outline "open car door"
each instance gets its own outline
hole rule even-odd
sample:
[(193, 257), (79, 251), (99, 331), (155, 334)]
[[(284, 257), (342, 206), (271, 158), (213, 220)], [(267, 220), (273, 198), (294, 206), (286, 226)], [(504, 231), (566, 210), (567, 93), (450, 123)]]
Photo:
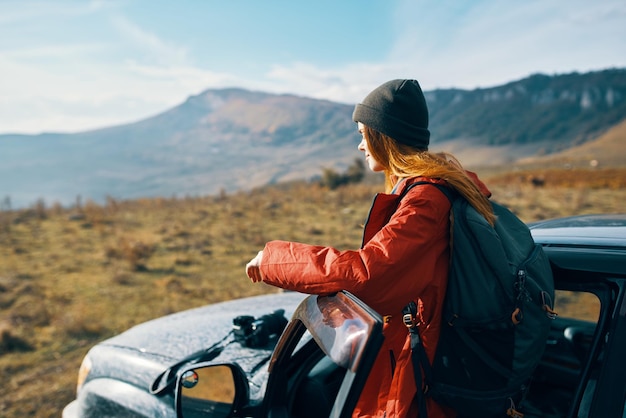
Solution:
[(347, 418), (351, 416), (382, 343), (382, 317), (348, 292), (340, 292), (329, 296), (308, 296), (298, 306), (277, 343), (269, 363), (266, 387), (262, 402), (251, 404), (248, 394), (249, 386), (246, 375), (237, 364), (219, 364), (213, 363), (197, 364), (182, 370), (178, 379), (176, 394), (176, 408), (178, 416), (184, 418), (211, 417), (320, 418), (326, 417)]
[[(360, 395), (383, 340), (381, 316), (348, 292), (341, 292), (331, 296), (310, 296), (300, 304), (279, 340), (270, 363), (268, 383), (263, 408), (265, 417), (350, 417)], [(306, 343), (307, 337), (310, 333), (310, 338)]]

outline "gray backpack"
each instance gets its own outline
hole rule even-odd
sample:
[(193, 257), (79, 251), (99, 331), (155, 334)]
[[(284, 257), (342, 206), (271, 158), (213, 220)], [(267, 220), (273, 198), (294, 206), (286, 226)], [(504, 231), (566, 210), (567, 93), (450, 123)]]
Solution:
[(425, 184), (435, 186), (447, 196), (451, 203), (451, 260), (448, 285), (444, 304), (441, 333), (433, 364), (428, 361), (419, 336), (419, 324), (415, 321), (416, 307), (414, 301), (404, 309), (404, 319), (411, 336), (413, 363), (418, 390), (421, 418), (428, 416), (423, 397), (431, 397), (440, 404), (450, 407), (463, 417), (516, 416), (531, 377), (542, 356), (550, 327), (550, 320), (556, 316), (553, 310), (554, 286), (550, 264), (540, 245), (536, 245), (527, 226), (517, 216), (501, 205), (491, 202), (496, 216), (495, 227), (491, 226), (460, 194), (448, 187), (426, 182), (416, 182), (406, 189)]

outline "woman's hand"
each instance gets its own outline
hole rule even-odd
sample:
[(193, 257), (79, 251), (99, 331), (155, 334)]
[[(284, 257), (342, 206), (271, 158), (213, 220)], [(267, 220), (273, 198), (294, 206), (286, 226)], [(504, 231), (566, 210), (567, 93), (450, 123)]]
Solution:
[(260, 271), (260, 267), (262, 260), (263, 255), (263, 251), (259, 251), (257, 255), (251, 261), (247, 263), (246, 268), (246, 273), (253, 283), (262, 282), (262, 276)]

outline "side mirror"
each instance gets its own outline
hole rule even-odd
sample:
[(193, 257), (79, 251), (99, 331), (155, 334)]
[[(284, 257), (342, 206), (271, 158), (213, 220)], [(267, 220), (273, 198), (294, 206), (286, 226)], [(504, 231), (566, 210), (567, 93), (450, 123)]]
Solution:
[(201, 417), (224, 418), (232, 416), (248, 399), (248, 383), (244, 372), (237, 364), (198, 364), (181, 371), (177, 380), (175, 404), (178, 418), (196, 418)]

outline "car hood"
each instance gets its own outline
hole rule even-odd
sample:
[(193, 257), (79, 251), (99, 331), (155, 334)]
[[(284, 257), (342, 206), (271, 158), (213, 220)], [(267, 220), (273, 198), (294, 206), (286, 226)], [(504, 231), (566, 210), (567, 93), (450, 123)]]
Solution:
[[(306, 295), (293, 292), (277, 293), (229, 301), (210, 305), (173, 314), (143, 323), (98, 344), (90, 350), (88, 356), (91, 363), (91, 369), (87, 381), (99, 378), (109, 378), (126, 382), (139, 387), (149, 388), (155, 378), (170, 366), (178, 362), (189, 355), (208, 348), (224, 339), (232, 329), (234, 318), (241, 315), (248, 315), (259, 317), (279, 309), (285, 309), (285, 316), (288, 320), (295, 309)], [(224, 362), (237, 362), (249, 374), (268, 359), (272, 352), (273, 346), (257, 349), (242, 347), (238, 342), (231, 342), (215, 361)]]

